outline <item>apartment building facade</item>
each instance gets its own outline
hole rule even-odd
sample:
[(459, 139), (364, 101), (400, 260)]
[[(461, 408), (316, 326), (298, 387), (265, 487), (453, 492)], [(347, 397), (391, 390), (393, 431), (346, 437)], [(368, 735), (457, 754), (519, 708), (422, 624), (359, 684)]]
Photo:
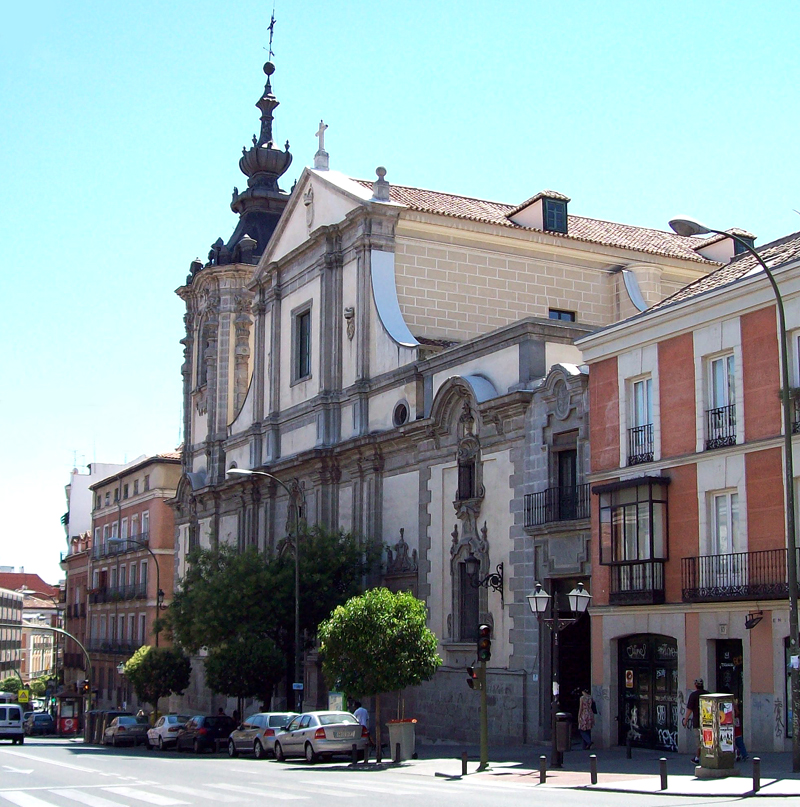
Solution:
[[(643, 314), (579, 340), (590, 376), (592, 531), (592, 681), (601, 716), (597, 730), (605, 745), (623, 743), (630, 734), (634, 744), (666, 750), (692, 751), (689, 733), (681, 727), (686, 697), (700, 677), (708, 690), (730, 692), (740, 700), (747, 747), (758, 752), (788, 750), (791, 728), (787, 678), (789, 624), (779, 337), (775, 298), (765, 274), (747, 253)], [(792, 385), (800, 387), (800, 234), (794, 234), (758, 249), (780, 286), (786, 312)], [(793, 462), (799, 460), (797, 438), (793, 439)], [(797, 414), (793, 432), (800, 430)]]
[(174, 575), (174, 524), (172, 510), (165, 502), (174, 496), (180, 475), (180, 451), (151, 456), (136, 462), (90, 486), (93, 498), (91, 538), (89, 546), (81, 545), (80, 558), (75, 558), (76, 576), (68, 575), (67, 600), (78, 613), (79, 624), (84, 627), (87, 646), (92, 660), (93, 686), (98, 707), (105, 708), (135, 702), (130, 684), (116, 669), (141, 646), (165, 641), (154, 633), (155, 620), (171, 600)]

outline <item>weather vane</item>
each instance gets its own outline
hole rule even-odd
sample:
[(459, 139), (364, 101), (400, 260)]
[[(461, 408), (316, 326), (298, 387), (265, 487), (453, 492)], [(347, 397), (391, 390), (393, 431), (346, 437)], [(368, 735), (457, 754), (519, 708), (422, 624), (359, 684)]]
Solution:
[(270, 23), (268, 27), (269, 33), (269, 40), (268, 57), (271, 62), (274, 55), (272, 48), (273, 39), (275, 22), (275, 7), (273, 4), (273, 8)]

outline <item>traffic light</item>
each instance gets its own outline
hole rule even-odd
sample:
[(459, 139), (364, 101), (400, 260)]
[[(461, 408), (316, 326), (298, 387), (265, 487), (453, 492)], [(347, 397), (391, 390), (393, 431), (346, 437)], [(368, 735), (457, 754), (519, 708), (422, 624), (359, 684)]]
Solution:
[(81, 693), (85, 694), (89, 694), (90, 690), (90, 683), (88, 679), (84, 679), (80, 684), (80, 689)]
[(479, 636), (477, 642), (477, 656), (479, 661), (484, 662), (488, 662), (491, 657), (491, 627), (485, 624), (479, 625)]
[(468, 676), (467, 683), (471, 689), (480, 690), (481, 686), (480, 678), (477, 672), (473, 666), (468, 666), (467, 669)]

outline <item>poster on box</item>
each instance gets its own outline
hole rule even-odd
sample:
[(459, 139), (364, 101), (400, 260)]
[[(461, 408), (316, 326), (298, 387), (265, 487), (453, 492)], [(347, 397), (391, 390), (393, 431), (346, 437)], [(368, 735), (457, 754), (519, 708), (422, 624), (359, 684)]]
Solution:
[(726, 725), (733, 725), (734, 721), (733, 701), (719, 701), (719, 722), (721, 726)]
[(702, 733), (703, 745), (707, 748), (712, 748), (714, 743), (713, 742), (713, 728), (703, 728)]
[(713, 726), (713, 710), (714, 702), (708, 699), (700, 698), (700, 718), (701, 726), (706, 726), (710, 727)]
[(724, 752), (734, 752), (734, 730), (733, 725), (722, 725), (719, 729), (719, 742), (720, 750)]

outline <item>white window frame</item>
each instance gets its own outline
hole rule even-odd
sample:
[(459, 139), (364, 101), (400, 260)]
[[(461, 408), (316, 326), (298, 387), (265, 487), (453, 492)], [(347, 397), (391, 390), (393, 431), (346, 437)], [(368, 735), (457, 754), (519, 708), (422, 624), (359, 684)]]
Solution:
[(144, 511), (141, 515), (141, 535), (145, 537), (141, 540), (146, 540), (149, 536), (149, 511)]

